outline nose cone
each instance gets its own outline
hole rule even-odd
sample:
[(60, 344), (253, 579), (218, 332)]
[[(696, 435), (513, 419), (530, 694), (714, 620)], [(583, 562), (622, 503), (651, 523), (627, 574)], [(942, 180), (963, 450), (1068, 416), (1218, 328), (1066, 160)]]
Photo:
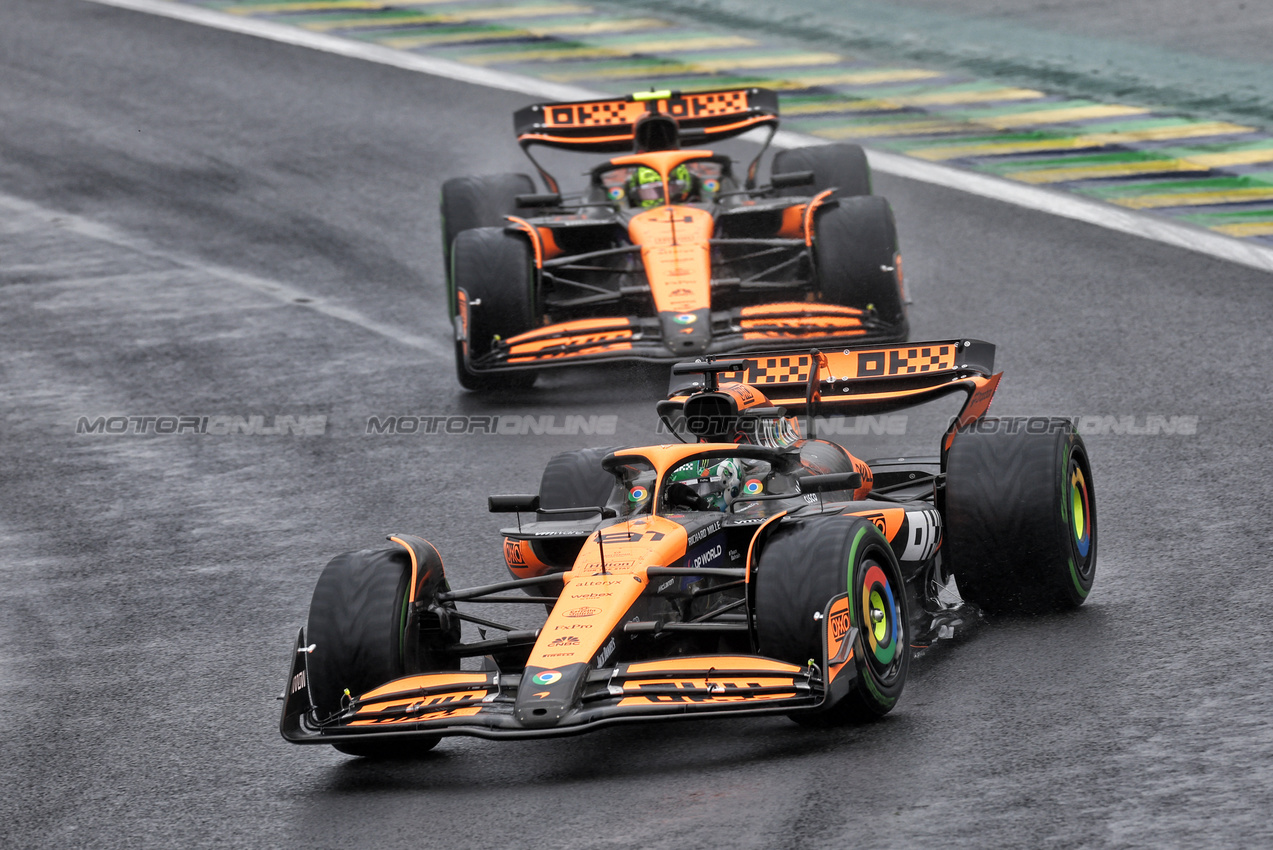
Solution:
[(711, 340), (710, 309), (701, 309), (682, 313), (670, 312), (660, 312), (660, 319), (664, 344), (674, 355), (693, 355), (705, 352)]

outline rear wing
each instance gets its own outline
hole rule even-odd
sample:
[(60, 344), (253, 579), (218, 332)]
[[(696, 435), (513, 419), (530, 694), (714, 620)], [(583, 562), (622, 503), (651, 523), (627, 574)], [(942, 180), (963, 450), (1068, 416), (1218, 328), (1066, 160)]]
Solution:
[(772, 406), (785, 408), (788, 413), (814, 417), (827, 414), (878, 415), (921, 404), (960, 391), (969, 396), (944, 439), (944, 448), (948, 448), (956, 430), (982, 417), (989, 405), (1003, 373), (993, 373), (995, 345), (979, 340), (948, 340), (880, 346), (859, 346), (827, 351), (812, 350), (779, 352), (747, 358), (715, 359), (709, 358), (674, 365), (670, 398), (659, 405), (660, 416), (682, 412), (689, 416), (696, 408), (724, 410), (729, 382), (760, 390)]
[(635, 125), (643, 115), (658, 113), (675, 118), (682, 142), (694, 145), (733, 137), (760, 126), (776, 126), (778, 122), (778, 96), (771, 90), (752, 87), (688, 92), (669, 90), (641, 93), (599, 100), (536, 104), (519, 110), (513, 115), (518, 142), (523, 148), (538, 145), (595, 153), (633, 152), (635, 144)]
[(647, 134), (638, 132), (644, 118), (672, 125), (657, 136), (658, 149), (696, 146), (737, 136), (756, 128), (767, 127), (770, 131), (759, 153), (748, 168), (746, 186), (753, 189), (759, 162), (778, 127), (778, 96), (773, 90), (754, 87), (684, 92), (677, 90), (653, 91), (597, 100), (535, 104), (514, 113), (514, 125), (520, 147), (537, 169), (551, 193), (560, 192), (558, 183), (531, 155), (530, 148), (537, 145), (595, 153), (632, 153), (647, 149)]

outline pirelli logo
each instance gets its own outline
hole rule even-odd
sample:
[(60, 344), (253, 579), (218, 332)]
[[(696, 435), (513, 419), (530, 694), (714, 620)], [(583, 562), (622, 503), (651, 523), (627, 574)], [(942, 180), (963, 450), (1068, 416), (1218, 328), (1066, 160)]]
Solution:
[(856, 359), (854, 377), (892, 376), (932, 372), (955, 368), (955, 345), (942, 345), (937, 346), (902, 347), (854, 352)]

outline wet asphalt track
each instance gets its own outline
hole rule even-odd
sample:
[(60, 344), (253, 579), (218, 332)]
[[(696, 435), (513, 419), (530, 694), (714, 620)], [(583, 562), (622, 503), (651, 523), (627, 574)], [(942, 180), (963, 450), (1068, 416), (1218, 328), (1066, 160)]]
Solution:
[[(1273, 841), (1273, 675), (1265, 659), (1273, 594), (1267, 559), (1272, 278), (1209, 258), (894, 178), (876, 178), (898, 213), (917, 338), (959, 335), (995, 340), (1006, 376), (995, 411), (1094, 417), (1197, 417), (1195, 434), (1089, 435), (1102, 530), (1097, 586), (1087, 607), (1072, 615), (994, 625), (919, 662), (898, 711), (872, 727), (811, 733), (780, 719), (627, 727), (562, 741), (504, 743), (451, 739), (418, 763), (375, 765), (280, 741), (274, 699), (318, 569), (336, 551), (376, 545), (390, 531), (415, 531), (435, 541), (459, 584), (498, 578), (497, 519), (480, 512), (487, 492), (534, 489), (542, 462), (563, 447), (650, 440), (661, 373), (576, 372), (524, 396), (481, 400), (458, 391), (447, 351), (435, 206), (440, 181), (454, 174), (520, 167), (507, 115), (525, 99), (66, 0), (2, 0), (0, 42), (0, 682), (10, 727), (0, 762), (0, 843), (7, 847), (707, 847), (1259, 846)], [(458, 413), (617, 415), (614, 437), (365, 436), (368, 416)], [(75, 435), (79, 416), (326, 417), (322, 436)], [(877, 438), (851, 442), (866, 457), (886, 450)], [(904, 440), (923, 446), (917, 417)]]

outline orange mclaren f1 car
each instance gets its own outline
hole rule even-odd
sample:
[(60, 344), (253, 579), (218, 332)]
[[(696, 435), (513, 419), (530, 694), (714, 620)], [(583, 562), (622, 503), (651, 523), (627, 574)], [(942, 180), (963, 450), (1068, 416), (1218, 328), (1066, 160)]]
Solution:
[[(891, 711), (902, 692), (913, 649), (953, 635), (988, 611), (1045, 611), (1082, 605), (1094, 581), (1097, 534), (1092, 474), (1082, 439), (1067, 419), (988, 419), (984, 415), (1002, 375), (993, 371), (994, 346), (980, 341), (953, 340), (897, 346), (795, 351), (744, 359), (702, 359), (672, 367), (681, 384), (658, 411), (692, 441), (657, 446), (569, 451), (550, 459), (537, 495), (490, 496), (491, 511), (519, 511), (518, 524), (501, 532), (510, 580), (461, 590), (450, 588), (439, 552), (421, 537), (395, 533), (390, 547), (341, 555), (325, 566), (313, 594), (308, 623), (297, 637), (283, 700), (281, 734), (292, 742), (329, 744), (356, 756), (424, 751), (451, 734), (507, 738), (576, 734), (617, 722), (775, 713), (818, 727), (872, 719)], [(838, 444), (799, 433), (799, 414), (810, 424), (827, 412), (873, 415), (955, 393), (967, 396), (932, 457), (861, 461)], [(547, 617), (533, 629), (498, 621), (487, 606), (518, 604), (547, 607)]]
[[(595, 101), (531, 105), (514, 114), (516, 136), (549, 191), (538, 194), (528, 174), (473, 176), (449, 179), (442, 188), (443, 239), (459, 381), (467, 388), (480, 389), (532, 381), (537, 370), (558, 365), (626, 360), (671, 361), (707, 354), (772, 350), (856, 338), (858, 342), (906, 340), (908, 327), (895, 222), (887, 200), (871, 195), (870, 169), (860, 146), (831, 144), (781, 151), (774, 157), (768, 184), (757, 184), (758, 165), (778, 125), (778, 98), (767, 89), (746, 88), (695, 92), (661, 91)], [(567, 194), (530, 153), (535, 146), (616, 155), (590, 169), (583, 189)], [(768, 130), (765, 145), (741, 176), (728, 155), (682, 145), (716, 142), (754, 130)]]

